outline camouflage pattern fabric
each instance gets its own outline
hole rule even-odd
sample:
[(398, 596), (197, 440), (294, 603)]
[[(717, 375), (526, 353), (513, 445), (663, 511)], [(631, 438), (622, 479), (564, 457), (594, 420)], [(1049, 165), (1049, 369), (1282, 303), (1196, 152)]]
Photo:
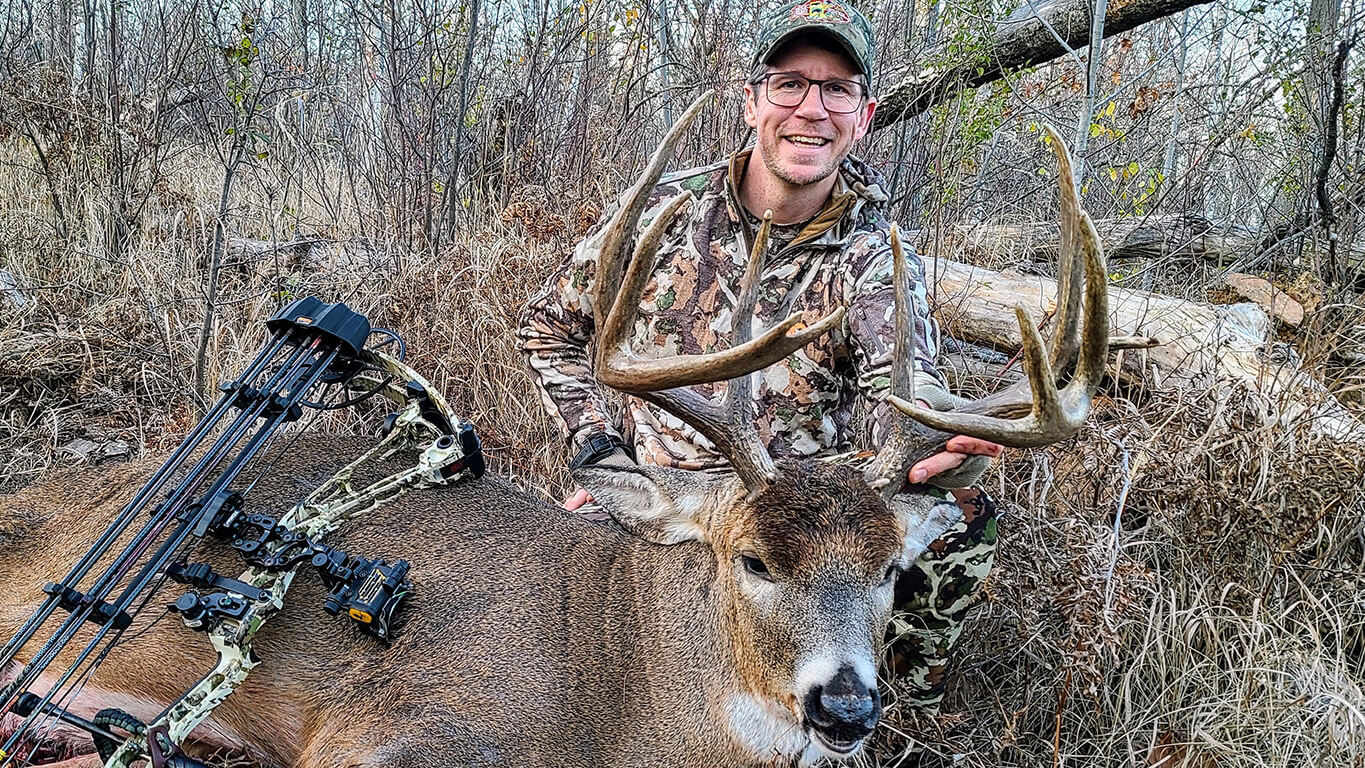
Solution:
[[(949, 653), (959, 638), (967, 612), (979, 596), (992, 566), (996, 549), (997, 529), (996, 505), (984, 491), (973, 489), (955, 489), (950, 493), (964, 512), (963, 519), (936, 541), (897, 581), (894, 613), (887, 635), (887, 665), (901, 685), (902, 700), (910, 706), (927, 710), (935, 709), (942, 700)], [(926, 486), (912, 486), (906, 492), (944, 494), (940, 490)]]
[(764, 20), (757, 40), (756, 62), (765, 63), (785, 44), (800, 34), (808, 34), (813, 30), (832, 35), (845, 49), (864, 75), (871, 79), (873, 63), (876, 57), (875, 33), (869, 20), (854, 7), (834, 0), (796, 0), (774, 8)]
[[(771, 239), (761, 276), (754, 336), (798, 311), (809, 324), (839, 307), (848, 309), (843, 326), (759, 374), (757, 430), (774, 456), (815, 456), (880, 444), (892, 425), (892, 408), (883, 401), (889, 388), (894, 334), (894, 296), (884, 192), (879, 174), (851, 156), (844, 161), (830, 202), (813, 220)], [(643, 295), (631, 342), (635, 353), (645, 357), (712, 352), (730, 346), (730, 321), (756, 226), (739, 202), (734, 186), (750, 156), (742, 151), (725, 167), (678, 175), (654, 189), (640, 226), (648, 226), (669, 199), (686, 190), (694, 200), (665, 232), (653, 276)], [(604, 221), (580, 244), (523, 313), (518, 334), (547, 410), (555, 416), (575, 452), (591, 432), (602, 430), (633, 444), (639, 462), (695, 470), (719, 469), (728, 465), (710, 443), (680, 420), (637, 399), (626, 397), (624, 422), (616, 422), (592, 374), (588, 345), (593, 331), (593, 283)], [(907, 258), (913, 294), (914, 394), (936, 408), (951, 408), (951, 397), (934, 363), (939, 344), (923, 286), (921, 261)], [(714, 401), (724, 395), (724, 382), (693, 388)], [(870, 423), (853, 423), (860, 404)]]

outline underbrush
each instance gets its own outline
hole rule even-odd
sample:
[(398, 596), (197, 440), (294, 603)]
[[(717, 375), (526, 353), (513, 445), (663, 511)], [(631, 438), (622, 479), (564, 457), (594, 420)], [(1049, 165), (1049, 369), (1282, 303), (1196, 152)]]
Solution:
[[(1259, 426), (1260, 407), (1249, 394), (1154, 399), (1141, 403), (1103, 399), (1083, 435), (1046, 450), (1013, 455), (992, 474), (991, 489), (1007, 502), (995, 573), (961, 643), (956, 675), (940, 717), (916, 726), (930, 746), (918, 765), (1011, 766), (1360, 766), (1365, 758), (1365, 601), (1357, 589), (1365, 575), (1365, 452), (1300, 431)], [(877, 765), (900, 764), (888, 754)]]

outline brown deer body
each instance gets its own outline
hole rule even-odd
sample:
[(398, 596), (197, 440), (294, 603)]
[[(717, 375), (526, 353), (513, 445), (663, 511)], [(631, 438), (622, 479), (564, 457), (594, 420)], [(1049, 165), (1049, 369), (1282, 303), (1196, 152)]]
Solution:
[[(290, 591), (287, 610), (274, 619), (255, 645), (263, 663), (200, 731), (208, 745), (241, 749), (264, 764), (312, 766), (386, 765), (695, 766), (784, 765), (811, 749), (797, 712), (766, 712), (749, 693), (762, 688), (761, 659), (739, 659), (731, 574), (721, 574), (711, 548), (695, 542), (663, 547), (614, 529), (591, 524), (526, 495), (498, 477), (487, 477), (471, 483), (413, 493), (378, 514), (352, 524), (336, 540), (344, 546), (412, 561), (416, 588), (393, 646), (386, 648), (320, 610), (325, 593), (314, 577), (304, 576)], [(0, 578), (7, 601), (0, 615), (0, 632), (11, 634), (40, 601), (42, 582), (68, 569), (151, 464), (68, 483), (56, 483), (0, 499), (5, 552)], [(148, 610), (70, 708), (84, 717), (111, 705), (148, 720), (196, 681), (213, 663), (207, 642), (171, 615), (146, 628), (158, 611)], [(793, 467), (810, 508), (836, 522), (840, 505), (865, 532), (835, 526), (827, 539), (790, 542), (823, 549), (845, 566), (863, 560), (880, 569), (901, 547), (897, 524), (856, 473), (839, 466)], [(335, 470), (336, 457), (360, 452), (363, 438), (336, 438), (311, 445), (252, 491), (249, 507), (276, 512)], [(850, 615), (844, 623), (857, 626), (869, 660), (885, 617)], [(240, 567), (236, 553), (213, 546), (209, 559), (228, 574)], [(730, 485), (719, 479), (697, 486), (719, 494)], [(840, 552), (838, 538), (864, 552)], [(867, 508), (881, 509), (881, 517), (863, 521)], [(159, 595), (168, 603), (179, 593), (170, 588)], [(88, 738), (72, 746), (92, 751)]]
[[(945, 414), (923, 413), (908, 402), (908, 351), (897, 348), (893, 399), (907, 414), (865, 470), (816, 462), (773, 462), (754, 434), (750, 373), (790, 353), (841, 320), (839, 311), (805, 329), (793, 317), (751, 340), (750, 327), (768, 224), (761, 228), (735, 312), (732, 349), (695, 358), (638, 359), (625, 343), (660, 234), (672, 215), (659, 216), (641, 236), (628, 267), (625, 251), (670, 152), (702, 105), (700, 100), (678, 121), (605, 234), (599, 273), (596, 370), (601, 382), (650, 400), (680, 416), (727, 454), (735, 472), (713, 475), (650, 467), (587, 466), (575, 477), (628, 532), (594, 526), (492, 477), (446, 488), (414, 491), (344, 528), (334, 540), (346, 549), (411, 561), (415, 591), (391, 648), (322, 613), (323, 592), (314, 577), (303, 576), (255, 645), (263, 665), (194, 734), (206, 744), (242, 749), (262, 763), (311, 768), (363, 766), (759, 767), (801, 765), (856, 754), (879, 721), (876, 667), (891, 607), (895, 575), (962, 514), (955, 505), (924, 496), (897, 495), (909, 467), (958, 432), (1017, 446), (1045, 444), (1075, 433), (1103, 374), (1108, 335), (1104, 268), (1093, 229), (1076, 204), (1065, 153), (1058, 149), (1064, 202), (1061, 293), (1050, 354), (1024, 318), (1029, 383)], [(11, 635), (41, 598), (40, 585), (75, 561), (152, 466), (146, 465), (32, 490), (1, 500), (0, 634)], [(82, 716), (111, 705), (150, 719), (212, 665), (208, 644), (178, 624), (145, 612), (69, 707)], [(279, 464), (247, 496), (248, 507), (278, 514), (330, 476), (364, 441), (314, 438)], [(686, 385), (728, 380), (724, 402), (706, 402)], [(223, 573), (237, 572), (236, 555), (206, 546), (204, 556)], [(906, 328), (906, 281), (898, 278), (897, 326)], [(50, 742), (75, 737), (68, 731), (48, 734)]]

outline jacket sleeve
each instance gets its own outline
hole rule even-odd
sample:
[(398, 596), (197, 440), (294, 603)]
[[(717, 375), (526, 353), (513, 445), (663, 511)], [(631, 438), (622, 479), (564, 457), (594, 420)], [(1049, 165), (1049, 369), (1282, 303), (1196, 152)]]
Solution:
[[(868, 235), (863, 242), (854, 245), (846, 298), (849, 308), (849, 328), (857, 372), (857, 385), (861, 394), (873, 404), (869, 436), (873, 445), (881, 444), (893, 424), (892, 407), (885, 402), (891, 386), (891, 372), (895, 347), (895, 295), (891, 249), (883, 230)], [(939, 348), (937, 323), (930, 314), (924, 283), (923, 263), (906, 243), (906, 251), (906, 275), (910, 283), (910, 338), (899, 342), (913, 344), (912, 369), (912, 390), (915, 398), (926, 402), (936, 409), (951, 409), (955, 401), (935, 363)]]
[[(882, 445), (893, 428), (897, 412), (886, 400), (891, 384), (891, 374), (895, 344), (895, 294), (892, 251), (885, 230), (878, 230), (858, 246), (851, 264), (853, 272), (849, 277), (852, 295), (848, 296), (850, 337), (857, 367), (857, 387), (870, 404), (868, 431), (871, 446)], [(912, 395), (936, 410), (951, 410), (961, 402), (950, 390), (935, 362), (939, 349), (939, 329), (930, 312), (925, 285), (924, 264), (907, 243), (903, 243), (906, 257), (906, 276), (910, 283), (910, 338), (899, 343), (913, 343), (912, 374)], [(972, 457), (958, 468), (931, 478), (930, 482), (945, 487), (962, 487), (973, 484), (990, 464), (988, 459)]]
[(592, 432), (604, 431), (620, 439), (620, 431), (614, 423), (606, 400), (595, 378), (587, 348), (594, 330), (593, 285), (596, 263), (603, 232), (600, 228), (579, 244), (548, 280), (542, 291), (531, 299), (521, 314), (517, 333), (528, 360), (531, 377), (539, 392), (543, 404), (565, 434), (570, 450), (576, 450)]

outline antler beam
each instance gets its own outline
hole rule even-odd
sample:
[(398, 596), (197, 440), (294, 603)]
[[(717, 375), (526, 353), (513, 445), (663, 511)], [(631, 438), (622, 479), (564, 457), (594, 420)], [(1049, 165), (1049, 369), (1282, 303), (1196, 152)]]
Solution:
[[(987, 397), (966, 403), (952, 411), (942, 412), (920, 408), (913, 400), (909, 373), (914, 351), (908, 348), (908, 290), (903, 275), (903, 255), (898, 233), (893, 228), (891, 242), (896, 269), (897, 346), (894, 363), (896, 374), (888, 401), (905, 414), (868, 470), (868, 481), (888, 496), (900, 489), (909, 466), (936, 451), (953, 435), (968, 435), (1012, 447), (1037, 447), (1064, 439), (1079, 430), (1087, 415), (1092, 398), (1103, 378), (1110, 344), (1108, 313), (1107, 275), (1100, 241), (1090, 217), (1081, 209), (1067, 150), (1054, 129), (1046, 128), (1058, 162), (1062, 221), (1055, 337), (1048, 348), (1022, 306), (1015, 309), (1021, 331), (1027, 380)], [(1142, 340), (1121, 338), (1122, 346), (1137, 346)], [(1058, 389), (1058, 376), (1071, 378), (1064, 388)]]

